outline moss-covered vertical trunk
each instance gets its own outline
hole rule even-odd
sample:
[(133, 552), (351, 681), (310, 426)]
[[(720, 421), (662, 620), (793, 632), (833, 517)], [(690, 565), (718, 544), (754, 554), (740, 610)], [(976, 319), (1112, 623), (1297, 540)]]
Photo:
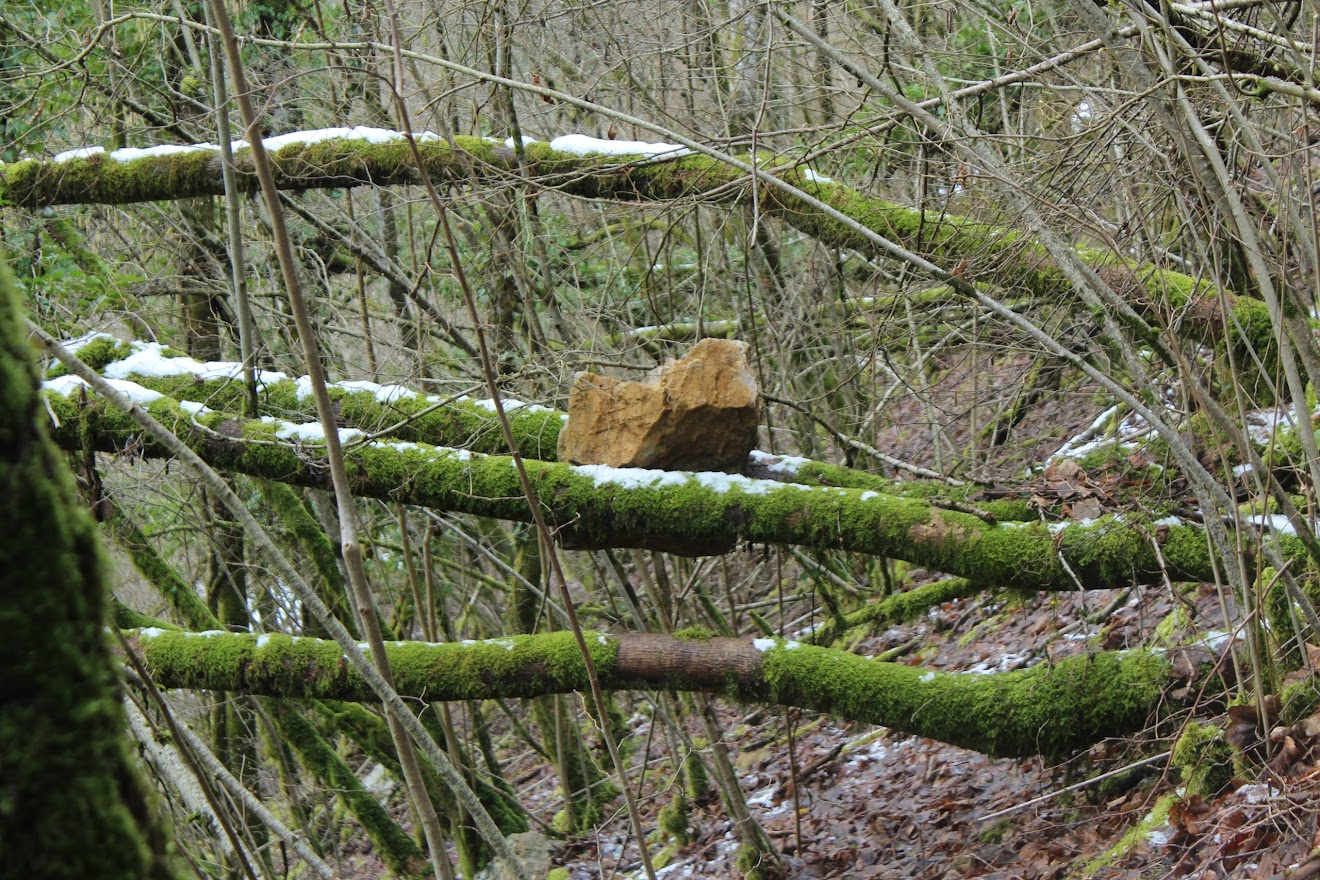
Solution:
[(101, 556), (90, 516), (79, 507), (67, 467), (45, 433), (36, 380), (16, 291), (7, 267), (0, 265), (0, 670), (0, 828), (5, 874), (24, 878), (165, 878), (175, 876), (169, 837), (153, 813), (152, 799), (139, 778), (124, 737), (125, 722), (104, 628), (106, 587)]

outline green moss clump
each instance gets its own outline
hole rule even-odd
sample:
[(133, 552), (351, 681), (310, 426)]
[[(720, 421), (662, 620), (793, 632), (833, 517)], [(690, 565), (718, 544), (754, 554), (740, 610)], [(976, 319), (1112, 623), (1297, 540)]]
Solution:
[[(1300, 610), (1293, 609), (1293, 603), (1283, 579), (1277, 578), (1274, 568), (1265, 568), (1257, 579), (1257, 589), (1270, 585), (1265, 604), (1271, 635), (1279, 645), (1281, 659), (1291, 668), (1299, 667), (1305, 660), (1299, 641), (1295, 636), (1297, 621), (1303, 619)], [(1320, 606), (1320, 586), (1312, 575), (1297, 580), (1303, 593), (1313, 606)]]
[(745, 880), (777, 880), (781, 875), (779, 863), (774, 859), (773, 854), (744, 843), (739, 849), (735, 864), (739, 875)]
[(1083, 864), (1080, 868), (1078, 876), (1086, 878), (1092, 878), (1109, 868), (1126, 855), (1144, 839), (1150, 832), (1167, 824), (1170, 809), (1179, 799), (1174, 794), (1168, 794), (1159, 798), (1149, 814), (1127, 831), (1117, 843), (1108, 850)]
[(684, 787), (689, 798), (696, 800), (704, 796), (709, 786), (709, 774), (704, 761), (698, 752), (693, 751), (688, 754), (684, 761)]
[(323, 786), (336, 792), (369, 836), (385, 863), (394, 873), (406, 876), (419, 874), (423, 863), (423, 856), (418, 844), (393, 819), (372, 793), (368, 791), (335, 750), (303, 714), (296, 707), (284, 707), (281, 711), (280, 730), (299, 757)]
[(1199, 460), (1206, 465), (1214, 472), (1224, 468), (1236, 467), (1242, 463), (1234, 439), (1219, 431), (1204, 412), (1196, 412), (1188, 421), (1187, 426), (1191, 436), (1193, 451)]
[(1240, 296), (1233, 301), (1232, 316), (1228, 326), (1228, 341), (1235, 351), (1236, 366), (1240, 372), (1254, 372), (1254, 363), (1259, 359), (1267, 375), (1273, 375), (1278, 353), (1275, 324), (1264, 301)]
[(685, 845), (689, 842), (690, 836), (689, 822), (690, 818), (689, 802), (683, 792), (677, 791), (673, 796), (668, 804), (659, 811), (658, 822), (660, 830), (673, 839), (680, 845)]
[[(78, 350), (78, 357), (94, 369), (100, 371), (107, 365), (131, 355), (132, 349), (128, 344), (106, 336), (98, 336)], [(67, 369), (60, 362), (54, 362), (46, 372), (47, 378), (55, 378), (67, 374)]]
[(673, 634), (675, 638), (688, 641), (708, 641), (714, 637), (714, 633), (704, 627), (694, 626), (675, 631)]
[(1209, 725), (1189, 723), (1176, 743), (1171, 758), (1171, 764), (1180, 769), (1182, 779), (1187, 795), (1198, 795), (1207, 800), (1214, 798), (1228, 786), (1233, 774), (1233, 755), (1231, 747), (1224, 740), (1219, 730)]
[(1013, 821), (1005, 819), (998, 822), (981, 831), (977, 836), (978, 842), (985, 844), (996, 844), (1000, 843), (1007, 837), (1014, 826)]
[(569, 817), (569, 812), (567, 808), (557, 811), (553, 816), (551, 822), (551, 827), (557, 832), (563, 835), (569, 835), (575, 832)]

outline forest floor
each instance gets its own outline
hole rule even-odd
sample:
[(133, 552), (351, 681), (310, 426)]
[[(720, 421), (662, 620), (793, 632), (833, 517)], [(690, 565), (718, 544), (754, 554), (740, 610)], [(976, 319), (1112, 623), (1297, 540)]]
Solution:
[[(941, 743), (861, 724), (838, 724), (825, 717), (796, 716), (793, 748), (789, 748), (785, 713), (724, 705), (723, 715), (750, 807), (785, 856), (789, 876), (819, 878), (1034, 878), (1281, 877), (1315, 846), (1320, 808), (1320, 776), (1304, 761), (1266, 786), (1264, 767), (1249, 785), (1240, 779), (1213, 801), (1177, 799), (1167, 818), (1150, 820), (1157, 799), (1180, 788), (1164, 757), (1189, 713), (1169, 718), (1158, 729), (1128, 740), (1105, 743), (1063, 765), (1047, 766), (1042, 761), (994, 759)], [(1173, 599), (1165, 590), (1044, 596), (1026, 601), (1002, 598), (956, 601), (932, 610), (925, 620), (871, 636), (853, 649), (866, 656), (904, 645), (904, 662), (950, 671), (1001, 671), (1059, 658), (1097, 644), (1110, 648), (1138, 645), (1171, 610)], [(737, 840), (715, 793), (692, 811), (692, 838), (656, 873), (663, 878), (736, 877)], [(643, 876), (622, 806), (611, 823), (557, 851), (554, 863), (567, 867), (574, 880)], [(545, 822), (558, 807), (553, 778), (543, 778), (522, 794), (528, 807), (545, 804)], [(1201, 629), (1217, 633), (1219, 598), (1207, 587), (1193, 597)], [(641, 803), (650, 828), (668, 797), (663, 786), (646, 788)], [(1223, 722), (1223, 706), (1200, 705), (1194, 712), (1199, 721)], [(639, 721), (633, 732), (644, 743), (649, 722)]]

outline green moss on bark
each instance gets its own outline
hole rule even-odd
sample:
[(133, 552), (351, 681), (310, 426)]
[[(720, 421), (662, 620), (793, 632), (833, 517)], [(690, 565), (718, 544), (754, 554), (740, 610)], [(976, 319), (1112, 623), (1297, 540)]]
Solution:
[(800, 705), (929, 737), (995, 756), (1063, 755), (1115, 732), (1141, 730), (1156, 705), (1162, 684), (1166, 682), (1167, 662), (1162, 656), (1141, 653), (1088, 655), (1019, 671), (982, 675), (943, 673), (875, 661), (856, 655), (805, 646), (790, 647), (788, 642), (765, 652), (764, 675), (769, 694), (775, 702)]
[(156, 805), (138, 775), (124, 737), (126, 725), (105, 631), (107, 586), (102, 557), (90, 516), (81, 508), (63, 459), (46, 435), (32, 355), (9, 269), (0, 263), (0, 668), (5, 672), (0, 688), (0, 834), (5, 872), (27, 878), (174, 878), (172, 843), (156, 815)]
[(281, 729), (288, 743), (320, 782), (344, 800), (375, 846), (382, 859), (394, 874), (407, 877), (422, 877), (425, 864), (423, 854), (413, 839), (393, 820), (385, 809), (351, 771), (335, 751), (296, 706), (281, 706)]

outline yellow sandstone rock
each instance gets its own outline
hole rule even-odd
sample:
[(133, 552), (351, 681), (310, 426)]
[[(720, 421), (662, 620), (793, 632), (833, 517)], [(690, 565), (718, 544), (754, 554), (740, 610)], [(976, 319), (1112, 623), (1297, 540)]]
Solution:
[(737, 472), (746, 462), (748, 453), (755, 447), (760, 414), (758, 386), (747, 360), (745, 343), (720, 339), (705, 339), (697, 343), (683, 359), (668, 361), (641, 381), (626, 381), (584, 372), (577, 375), (568, 403), (568, 421), (558, 437), (558, 459), (575, 463), (663, 469)]

